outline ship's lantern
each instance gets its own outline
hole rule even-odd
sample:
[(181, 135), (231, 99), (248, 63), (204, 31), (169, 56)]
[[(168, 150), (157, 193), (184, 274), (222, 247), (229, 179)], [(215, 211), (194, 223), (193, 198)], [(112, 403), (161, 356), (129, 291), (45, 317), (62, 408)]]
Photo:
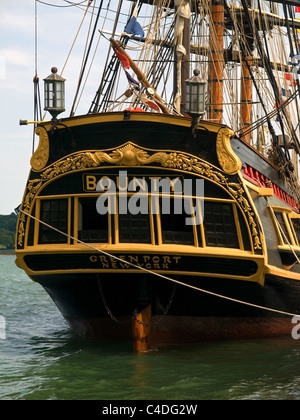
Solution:
[(57, 68), (53, 67), (51, 70), (52, 74), (44, 79), (44, 97), (45, 105), (44, 109), (49, 112), (54, 119), (60, 113), (65, 111), (65, 79), (58, 75), (57, 74)]
[(185, 112), (193, 117), (199, 118), (199, 116), (205, 114), (206, 110), (206, 82), (199, 76), (200, 72), (198, 69), (193, 70), (195, 75), (185, 81), (186, 85), (185, 111)]

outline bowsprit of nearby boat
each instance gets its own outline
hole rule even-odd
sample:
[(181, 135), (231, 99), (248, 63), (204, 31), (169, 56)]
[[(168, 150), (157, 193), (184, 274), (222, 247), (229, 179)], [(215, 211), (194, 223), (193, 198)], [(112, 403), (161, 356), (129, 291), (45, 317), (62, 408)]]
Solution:
[[(299, 94), (298, 65), (299, 39), (296, 1), (229, 0), (180, 0), (96, 1), (78, 3), (79, 12), (90, 18), (92, 30), (87, 45), (100, 44), (95, 56), (107, 50), (103, 73), (90, 107), (84, 115), (74, 115), (83, 79), (89, 63), (89, 55), (85, 56), (72, 108), (68, 117), (59, 118), (64, 110), (65, 80), (55, 67), (45, 80), (45, 110), (52, 114), (48, 123), (35, 111), (34, 129), (40, 143), (31, 157), (31, 167), (19, 214), (16, 236), (16, 264), (47, 291), (71, 327), (80, 335), (133, 340), (134, 349), (140, 351), (164, 344), (283, 335), (290, 334), (292, 327), (291, 317), (300, 314), (300, 226), (298, 164), (299, 142)], [(37, 93), (38, 77), (34, 77)]]

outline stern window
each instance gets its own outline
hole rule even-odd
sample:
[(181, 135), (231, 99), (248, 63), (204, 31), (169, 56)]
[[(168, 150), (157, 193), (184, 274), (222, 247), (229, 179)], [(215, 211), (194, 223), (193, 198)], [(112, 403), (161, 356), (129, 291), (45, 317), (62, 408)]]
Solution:
[(119, 215), (119, 243), (151, 243), (150, 229), (149, 214), (143, 214), (139, 213), (134, 215), (129, 213)]
[(282, 237), (283, 242), (287, 245), (289, 240), (290, 242), (290, 238), (285, 221), (282, 212), (276, 212), (278, 211), (274, 212), (276, 218), (280, 226), (280, 233)]
[(232, 206), (231, 204), (218, 202), (205, 201), (204, 208), (204, 221), (203, 219), (206, 244), (208, 246), (220, 247), (239, 248), (239, 244)]
[(94, 243), (108, 243), (108, 215), (102, 215), (97, 212), (96, 205), (96, 197), (91, 197), (89, 198), (79, 198), (78, 207), (78, 239), (79, 239), (85, 242)]
[[(182, 214), (174, 214), (174, 200), (172, 197), (170, 200), (170, 214), (163, 214), (162, 212), (160, 216), (161, 220), (162, 242), (166, 244), (175, 244), (194, 245), (194, 238), (193, 229), (192, 225), (186, 225), (186, 218), (191, 216), (190, 214), (186, 215), (183, 211)], [(160, 199), (160, 212), (162, 209), (162, 199)]]
[(292, 223), (298, 243), (300, 246), (300, 219), (296, 218), (293, 218), (291, 219)]
[[(65, 233), (67, 233), (68, 227), (68, 199), (55, 199), (51, 200), (41, 200), (40, 211), (40, 219), (44, 222), (56, 228)], [(68, 239), (66, 236), (59, 233), (49, 227), (46, 226), (40, 222), (39, 227), (39, 244), (54, 243), (67, 243)]]

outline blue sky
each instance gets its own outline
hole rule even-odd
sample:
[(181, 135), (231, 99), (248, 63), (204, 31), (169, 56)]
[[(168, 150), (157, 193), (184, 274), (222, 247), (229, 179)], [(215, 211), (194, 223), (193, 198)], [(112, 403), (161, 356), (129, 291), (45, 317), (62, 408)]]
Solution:
[[(84, 13), (82, 9), (75, 7), (51, 7), (37, 2), (37, 21), (35, 18), (35, 0), (0, 0), (0, 131), (0, 214), (9, 214), (21, 203), (30, 167), (30, 158), (32, 153), (33, 125), (19, 126), (19, 119), (32, 121), (34, 116), (33, 103), (33, 78), (35, 74), (35, 23), (37, 22), (37, 73), (40, 79), (40, 88), (43, 108), (43, 79), (49, 75), (53, 66), (58, 67), (58, 74), (63, 67), (78, 29)], [(78, 38), (63, 75), (66, 80), (66, 112), (59, 116), (67, 117), (70, 111), (77, 82), (89, 20), (82, 27), (80, 32), (83, 36)], [(78, 108), (76, 114), (86, 113), (88, 109), (99, 84), (102, 65), (101, 54), (97, 54), (93, 66), (93, 75), (86, 87), (86, 94), (81, 104)], [(63, 0), (50, 0), (47, 2), (58, 5), (67, 5)], [(45, 119), (50, 119), (49, 113)]]

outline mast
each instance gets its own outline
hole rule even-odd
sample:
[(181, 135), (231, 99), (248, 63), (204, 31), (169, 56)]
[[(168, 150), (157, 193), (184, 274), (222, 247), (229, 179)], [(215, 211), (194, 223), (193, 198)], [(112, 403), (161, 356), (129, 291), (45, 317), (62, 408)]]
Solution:
[[(96, 93), (96, 95), (93, 101), (89, 110), (89, 113), (94, 112), (98, 112), (99, 108), (100, 98), (103, 91), (104, 83), (106, 81), (105, 77), (108, 77), (106, 73), (107, 73), (108, 68), (111, 69), (112, 67), (112, 63), (108, 63), (109, 54), (107, 54), (106, 62), (105, 65), (102, 79), (99, 87)], [(117, 23), (121, 12), (121, 8), (123, 3), (123, 0), (119, 0), (118, 7), (116, 12), (116, 16), (112, 32), (112, 36), (114, 36), (117, 27)], [(117, 60), (114, 56), (114, 62), (117, 63)], [(110, 87), (112, 88), (113, 84), (114, 83), (110, 83)]]
[[(252, 60), (252, 54), (251, 54), (253, 47), (253, 36), (251, 32), (249, 26), (249, 33), (244, 35), (245, 43), (246, 43), (245, 48), (247, 52), (247, 56), (243, 58), (241, 65), (241, 91), (240, 108), (241, 122), (245, 129), (247, 129), (251, 122), (251, 113), (252, 91), (252, 78), (251, 74)], [(250, 143), (250, 133), (244, 136), (245, 140)], [(249, 8), (251, 7), (251, 0), (246, 0), (246, 3)], [(248, 24), (246, 27), (248, 28)]]
[[(241, 121), (245, 129), (247, 129), (251, 122), (251, 111), (252, 89), (252, 81), (251, 74), (247, 65), (246, 60), (251, 68), (252, 63), (251, 56), (247, 56), (242, 62), (241, 69), (241, 103), (240, 107)], [(246, 134), (244, 137), (246, 141), (250, 142), (250, 134)]]
[(223, 119), (223, 81), (224, 59), (223, 41), (224, 39), (224, 7), (223, 0), (212, 0), (211, 7), (211, 19), (209, 33), (209, 46), (210, 54), (208, 76), (208, 99), (209, 101), (208, 118), (214, 120), (215, 122), (222, 123)]

